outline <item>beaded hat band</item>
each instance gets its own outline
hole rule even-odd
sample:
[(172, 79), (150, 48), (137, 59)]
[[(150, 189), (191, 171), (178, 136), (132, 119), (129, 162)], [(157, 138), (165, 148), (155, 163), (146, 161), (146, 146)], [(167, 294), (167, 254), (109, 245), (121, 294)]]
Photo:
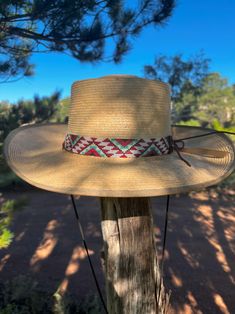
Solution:
[(51, 191), (68, 194), (102, 196), (107, 197), (142, 197), (172, 194), (196, 190), (218, 183), (230, 174), (235, 168), (235, 153), (233, 144), (229, 137), (223, 134), (215, 133), (209, 136), (213, 131), (205, 128), (171, 125), (171, 111), (170, 90), (168, 84), (155, 80), (148, 80), (132, 76), (115, 75), (100, 78), (78, 81), (72, 85), (68, 124), (46, 124), (30, 125), (18, 128), (10, 133), (4, 143), (4, 155), (9, 165), (17, 175), (33, 185)]
[(63, 147), (66, 151), (78, 154), (87, 156), (104, 157), (127, 158), (149, 157), (154, 156), (164, 155), (170, 153), (170, 136), (157, 139), (153, 138), (149, 139), (127, 139), (111, 138), (113, 139), (106, 138), (102, 138), (88, 137), (70, 134), (67, 134), (63, 143)]

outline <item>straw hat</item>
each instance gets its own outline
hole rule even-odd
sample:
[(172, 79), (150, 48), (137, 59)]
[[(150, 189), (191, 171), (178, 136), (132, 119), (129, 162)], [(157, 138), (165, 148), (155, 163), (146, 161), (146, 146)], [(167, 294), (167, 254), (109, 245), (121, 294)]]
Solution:
[[(200, 189), (217, 183), (229, 175), (234, 168), (234, 147), (229, 138), (223, 134), (216, 134), (205, 136), (209, 131), (203, 128), (182, 126), (171, 126), (170, 115), (170, 98), (168, 85), (159, 81), (142, 79), (134, 76), (113, 75), (100, 78), (80, 81), (75, 82), (72, 86), (71, 103), (68, 125), (62, 124), (47, 124), (23, 126), (11, 132), (6, 139), (4, 146), (4, 155), (9, 165), (16, 174), (29, 183), (43, 189), (62, 193), (84, 195), (112, 197), (125, 197), (154, 196), (177, 193)], [(200, 135), (201, 137), (185, 139)]]

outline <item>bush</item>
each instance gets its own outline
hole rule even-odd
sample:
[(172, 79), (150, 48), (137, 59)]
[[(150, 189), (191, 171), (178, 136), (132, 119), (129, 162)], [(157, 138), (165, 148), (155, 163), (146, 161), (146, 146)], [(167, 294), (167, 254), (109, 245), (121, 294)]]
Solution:
[(50, 302), (48, 296), (44, 293), (38, 291), (37, 286), (37, 282), (28, 277), (24, 276), (19, 276), (14, 279), (3, 284), (0, 290), (0, 314), (26, 314), (49, 313), (50, 307), (51, 307)]
[(23, 181), (18, 177), (16, 176), (14, 172), (12, 172), (10, 168), (8, 166), (4, 158), (2, 153), (3, 147), (3, 143), (0, 142), (0, 188), (4, 188), (9, 186), (13, 184), (14, 183), (19, 183)]
[(21, 275), (1, 285), (0, 286), (0, 314), (73, 314), (77, 313), (82, 314), (97, 314), (102, 313), (101, 305), (97, 296), (89, 295), (80, 301), (69, 295), (61, 296), (57, 291), (54, 295), (44, 291), (40, 290), (38, 283), (28, 276)]
[[(25, 205), (27, 201), (25, 197), (22, 197), (18, 200), (9, 200), (5, 201), (4, 199), (0, 200), (1, 201), (0, 206), (0, 249), (5, 248), (9, 246), (13, 239), (14, 235), (9, 229), (9, 227), (12, 222), (14, 215), (15, 212), (23, 208)], [(0, 196), (1, 198), (1, 193)]]

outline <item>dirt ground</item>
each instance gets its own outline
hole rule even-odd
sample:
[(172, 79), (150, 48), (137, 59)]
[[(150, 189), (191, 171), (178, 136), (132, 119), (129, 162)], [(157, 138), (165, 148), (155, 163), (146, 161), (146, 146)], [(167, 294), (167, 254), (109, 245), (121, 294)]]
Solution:
[[(171, 198), (169, 218), (165, 267), (165, 286), (172, 291), (171, 303), (172, 307), (172, 313), (206, 313), (210, 314), (225, 313), (235, 313), (235, 210), (234, 197), (230, 195), (218, 196), (214, 193), (202, 192), (191, 195), (175, 196)], [(27, 206), (21, 211), (17, 213), (11, 229), (15, 234), (15, 239), (9, 248), (0, 251), (0, 283), (21, 274), (33, 276), (43, 288), (54, 293), (58, 288), (62, 291), (67, 291), (81, 298), (86, 295), (96, 293), (95, 286), (81, 240), (69, 197), (36, 189), (23, 190), (13, 192), (3, 192), (3, 196), (10, 199), (18, 198), (23, 195), (27, 197)], [(91, 197), (81, 197), (77, 203), (87, 242), (99, 281), (104, 289), (104, 281), (100, 263), (100, 252), (102, 245), (102, 239), (100, 227), (100, 213), (98, 199)], [(160, 256), (164, 219), (164, 206), (166, 201), (164, 197), (152, 198), (156, 242)]]

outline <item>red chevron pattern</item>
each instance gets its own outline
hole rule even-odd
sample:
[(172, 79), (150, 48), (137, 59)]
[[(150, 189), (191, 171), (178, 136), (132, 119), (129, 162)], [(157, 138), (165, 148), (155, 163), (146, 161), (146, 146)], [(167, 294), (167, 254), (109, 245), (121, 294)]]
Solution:
[(63, 144), (63, 148), (67, 151), (74, 153), (88, 156), (105, 157), (129, 158), (138, 157), (147, 157), (168, 154), (170, 153), (170, 137), (163, 137), (159, 139), (154, 138), (148, 139), (116, 139), (88, 137), (71, 134), (66, 134), (65, 140)]

